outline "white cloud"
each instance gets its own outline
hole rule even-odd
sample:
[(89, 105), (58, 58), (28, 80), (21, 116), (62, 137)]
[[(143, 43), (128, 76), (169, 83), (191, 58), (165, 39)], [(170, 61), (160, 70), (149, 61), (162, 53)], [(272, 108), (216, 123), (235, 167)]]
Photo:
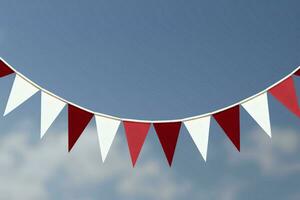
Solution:
[(140, 198), (144, 197), (148, 197), (151, 199), (160, 199), (164, 200), (171, 199), (182, 199), (179, 197), (184, 197), (190, 190), (191, 192), (192, 186), (188, 183), (177, 183), (177, 180), (169, 173), (164, 172), (161, 168), (159, 163), (153, 161), (149, 161), (138, 169), (137, 173), (132, 174), (130, 173), (125, 176), (122, 180), (119, 185), (119, 192), (127, 196), (139, 196)]
[(228, 156), (230, 164), (237, 165), (241, 165), (247, 163), (253, 163), (257, 165), (260, 169), (264, 175), (277, 175), (282, 176), (300, 172), (300, 160), (294, 159), (297, 158), (296, 154), (298, 154), (300, 137), (298, 133), (291, 129), (273, 128), (273, 135), (271, 139), (267, 138), (267, 136), (259, 129), (254, 130), (248, 133), (243, 140), (245, 141), (241, 149), (241, 153), (238, 155), (234, 154), (228, 149), (229, 154)]
[[(22, 125), (18, 122), (20, 129), (0, 135), (0, 199), (21, 199), (25, 200), (56, 199), (94, 199), (101, 196), (103, 200), (116, 198), (131, 199), (181, 199), (191, 197), (199, 199), (238, 199), (240, 194), (251, 187), (251, 182), (247, 181), (244, 176), (225, 172), (222, 176), (215, 175), (214, 171), (210, 171), (211, 176), (201, 177), (197, 171), (195, 178), (185, 179), (182, 173), (180, 179), (173, 168), (169, 168), (157, 159), (157, 155), (153, 155), (151, 146), (144, 146), (142, 154), (148, 159), (141, 159), (136, 168), (132, 168), (126, 142), (121, 142), (118, 135), (109, 153), (106, 163), (102, 164), (97, 137), (95, 130), (89, 129), (82, 135), (70, 154), (67, 153), (67, 132), (62, 130), (48, 133), (43, 140), (39, 140), (39, 133), (32, 137), (31, 125), (30, 121)], [(271, 140), (260, 131), (256, 130), (248, 133), (244, 140), (241, 154), (233, 153), (233, 148), (227, 151), (230, 152), (226, 158), (229, 162), (219, 161), (223, 168), (250, 170), (246, 166), (254, 162), (265, 175), (286, 175), (300, 171), (300, 161), (285, 160), (291, 157), (295, 157), (299, 149), (299, 136), (294, 130), (277, 128), (273, 130), (273, 136)], [(97, 193), (90, 188), (96, 188)], [(218, 155), (215, 159), (220, 159)]]
[[(90, 130), (86, 131), (82, 136), (70, 154), (67, 153), (67, 140), (65, 131), (59, 131), (47, 134), (43, 140), (38, 140), (39, 136), (32, 138), (28, 126), (26, 122), (26, 128), (13, 131), (1, 136), (0, 141), (0, 175), (1, 179), (0, 184), (0, 199), (20, 199), (29, 200), (51, 199), (53, 198), (51, 190), (57, 190), (61, 192), (60, 196), (64, 199), (76, 199), (78, 192), (86, 193), (89, 186), (94, 187), (98, 185), (108, 186), (114, 191), (115, 195), (122, 197), (134, 198), (143, 197), (143, 198), (168, 200), (183, 197), (191, 190), (189, 183), (178, 183), (173, 173), (163, 173), (162, 165), (158, 161), (147, 159), (148, 161), (143, 163), (139, 163), (137, 167), (132, 169), (128, 155), (124, 150), (125, 146), (121, 146), (117, 139), (113, 146), (107, 161), (104, 165), (101, 162), (100, 153), (95, 131)], [(91, 195), (85, 194), (84, 199), (93, 198), (92, 193)], [(143, 151), (147, 151), (146, 147)]]
[(215, 193), (213, 193), (215, 198), (214, 199), (230, 200), (234, 200), (238, 199), (238, 195), (241, 193), (245, 186), (245, 181), (239, 180), (238, 180), (235, 178), (229, 177), (224, 178), (226, 179), (221, 180), (221, 182), (217, 187), (216, 185), (215, 191), (219, 191)]
[(208, 184), (204, 186), (204, 188), (199, 187), (197, 193), (195, 193), (197, 197), (197, 199), (222, 200), (235, 200), (239, 199), (239, 196), (246, 187), (245, 186), (247, 185), (244, 180), (239, 180), (237, 177), (235, 178), (225, 174), (223, 177), (218, 177), (219, 181), (218, 179), (214, 184)]

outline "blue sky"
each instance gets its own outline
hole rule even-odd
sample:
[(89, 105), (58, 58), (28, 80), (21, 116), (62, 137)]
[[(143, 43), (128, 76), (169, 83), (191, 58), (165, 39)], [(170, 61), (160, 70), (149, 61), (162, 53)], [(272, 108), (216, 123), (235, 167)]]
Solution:
[[(114, 0), (103, 1), (2, 1), (0, 11), (0, 56), (25, 75), (45, 88), (71, 101), (96, 111), (128, 118), (151, 119), (167, 119), (188, 117), (221, 108), (258, 92), (280, 79), (300, 65), (300, 46), (299, 1), (237, 1), (231, 0), (219, 2), (209, 1), (168, 1)], [(122, 126), (119, 130), (116, 140), (113, 144), (106, 163), (102, 164), (95, 129), (95, 123), (91, 123), (70, 154), (67, 153), (67, 119), (65, 110), (48, 132), (43, 140), (39, 140), (40, 95), (36, 95), (5, 118), (0, 118), (1, 131), (0, 136), (0, 199), (166, 199), (267, 199), (299, 199), (300, 160), (298, 154), (300, 146), (299, 120), (273, 98), (269, 97), (273, 137), (271, 141), (243, 109), (241, 113), (241, 153), (237, 152), (214, 120), (211, 125), (208, 161), (204, 162), (184, 127), (181, 132), (172, 168), (168, 166), (162, 150), (152, 127), (138, 161), (136, 168), (132, 169)], [(0, 80), (0, 108), (4, 111), (13, 77), (8, 77)], [(300, 79), (295, 83), (300, 86)]]

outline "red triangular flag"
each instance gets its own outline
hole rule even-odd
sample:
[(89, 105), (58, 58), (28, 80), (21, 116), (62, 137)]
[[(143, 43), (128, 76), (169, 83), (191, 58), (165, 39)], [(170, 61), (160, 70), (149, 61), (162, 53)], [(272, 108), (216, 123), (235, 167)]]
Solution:
[(129, 149), (133, 166), (134, 167), (142, 147), (144, 143), (146, 137), (148, 133), (150, 127), (150, 123), (146, 123), (134, 122), (124, 121), (123, 124), (124, 124), (125, 132)]
[(240, 113), (239, 109), (239, 105), (236, 106), (215, 114), (213, 116), (220, 126), (224, 131), (229, 138), (239, 151), (240, 151), (240, 116), (239, 118)]
[(68, 148), (69, 152), (70, 152), (72, 148), (92, 118), (93, 116), (93, 114), (85, 111), (79, 108), (72, 105), (68, 105)]
[(0, 77), (3, 77), (13, 73), (15, 72), (1, 60), (0, 61)]
[(171, 166), (178, 138), (181, 126), (181, 122), (174, 122), (170, 123), (154, 123), (154, 127), (155, 129), (163, 149), (169, 164)]
[(300, 69), (298, 70), (293, 74), (299, 76), (300, 76)]
[(291, 77), (290, 77), (285, 80), (269, 90), (270, 94), (271, 94), (279, 101), (284, 105), (292, 112), (299, 117), (300, 117), (300, 112), (299, 107), (298, 100), (295, 87), (293, 78)]

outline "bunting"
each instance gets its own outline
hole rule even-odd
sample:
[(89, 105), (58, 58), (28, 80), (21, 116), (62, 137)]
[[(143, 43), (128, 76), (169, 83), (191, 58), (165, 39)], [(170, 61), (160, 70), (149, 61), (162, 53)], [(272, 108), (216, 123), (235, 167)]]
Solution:
[(299, 117), (300, 117), (300, 112), (299, 107), (298, 100), (295, 87), (293, 78), (291, 77), (288, 78), (280, 83), (269, 90), (270, 94), (271, 94), (279, 101), (285, 106), (293, 113)]
[(150, 123), (145, 123), (135, 122), (125, 121), (123, 122), (124, 124), (125, 132), (127, 140), (131, 158), (132, 162), (132, 165), (135, 166), (136, 162), (141, 150), (147, 135), (150, 127)]
[(177, 140), (179, 135), (181, 124), (181, 122), (172, 122), (170, 123), (154, 123), (154, 127), (156, 131), (158, 137), (164, 151), (166, 157), (170, 167), (172, 164), (173, 158), (175, 151), (176, 146), (177, 144)]
[(267, 93), (264, 93), (240, 105), (244, 106), (243, 107), (252, 117), (261, 127), (271, 138), (271, 127), (270, 123), (269, 110)]
[(41, 138), (42, 138), (54, 121), (60, 113), (64, 107), (65, 107), (66, 103), (44, 92), (41, 92)]
[(120, 121), (115, 119), (98, 116), (96, 115), (95, 117), (98, 135), (98, 137), (100, 148), (102, 160), (104, 162), (106, 158), (108, 153), (116, 134), (120, 124)]
[(0, 60), (0, 77), (3, 77), (11, 74), (15, 72), (4, 62), (5, 61)]
[(297, 70), (294, 74), (294, 75), (299, 76), (300, 76), (300, 70)]
[(211, 116), (207, 116), (207, 117), (200, 118), (184, 122), (184, 126), (185, 125), (193, 140), (201, 154), (204, 160), (206, 161), (207, 157), (207, 152), (209, 136), (209, 130), (210, 126)]
[(68, 105), (68, 137), (68, 148), (69, 152), (70, 152), (76, 142), (88, 124), (92, 118), (93, 116), (93, 114), (81, 109), (77, 107), (72, 105)]
[(121, 122), (124, 127), (124, 132), (127, 143), (133, 168), (136, 164), (152, 124), (169, 165), (172, 166), (174, 156), (182, 124), (183, 123), (187, 131), (205, 162), (207, 159), (207, 154), (210, 135), (210, 131), (211, 119), (214, 118), (215, 120), (238, 151), (240, 151), (240, 106), (244, 109), (267, 134), (272, 137), (268, 95), (271, 95), (298, 117), (300, 117), (300, 110), (293, 76), (300, 76), (300, 66), (290, 74), (268, 88), (246, 99), (222, 109), (201, 115), (182, 119), (170, 120), (148, 120), (126, 119), (100, 113), (94, 112), (66, 100), (44, 89), (27, 78), (2, 59), (0, 59), (0, 77), (4, 77), (14, 73), (15, 75), (4, 113), (5, 116), (22, 104), (38, 92), (41, 91), (41, 123), (40, 137), (42, 138), (65, 107), (67, 105), (68, 119), (68, 151), (70, 152), (93, 117), (95, 116), (96, 126), (102, 161), (105, 161), (118, 131)]
[(26, 80), (21, 77), (18, 75), (16, 75), (15, 78), (10, 94), (6, 107), (4, 114), (4, 116), (5, 116), (16, 108), (32, 96), (40, 90)]
[(213, 116), (218, 123), (235, 146), (238, 150), (239, 152), (240, 150), (240, 121), (239, 116), (240, 112), (239, 109), (239, 105), (228, 109), (215, 114)]

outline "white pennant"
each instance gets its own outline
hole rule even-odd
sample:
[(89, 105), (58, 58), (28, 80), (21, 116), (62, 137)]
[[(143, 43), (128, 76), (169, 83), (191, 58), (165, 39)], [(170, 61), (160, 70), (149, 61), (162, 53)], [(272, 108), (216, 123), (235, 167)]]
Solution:
[(204, 160), (206, 161), (207, 156), (208, 142), (209, 138), (209, 134), (210, 122), (211, 116), (207, 116), (207, 117), (200, 118), (184, 122), (185, 125), (193, 140), (201, 154)]
[(118, 129), (119, 125), (120, 125), (120, 121), (109, 118), (104, 117), (95, 115), (97, 129), (100, 148), (102, 159), (103, 163), (105, 161), (106, 157), (111, 146)]
[(10, 94), (6, 107), (4, 114), (4, 116), (6, 115), (16, 108), (32, 96), (39, 91), (39, 89), (18, 75), (16, 75), (15, 78)]
[(42, 92), (41, 95), (41, 139), (62, 110), (66, 104), (58, 99), (44, 92)]
[(264, 93), (249, 101), (242, 104), (242, 105), (244, 108), (251, 116), (261, 127), (271, 138), (271, 127), (270, 123), (269, 110), (267, 93)]

